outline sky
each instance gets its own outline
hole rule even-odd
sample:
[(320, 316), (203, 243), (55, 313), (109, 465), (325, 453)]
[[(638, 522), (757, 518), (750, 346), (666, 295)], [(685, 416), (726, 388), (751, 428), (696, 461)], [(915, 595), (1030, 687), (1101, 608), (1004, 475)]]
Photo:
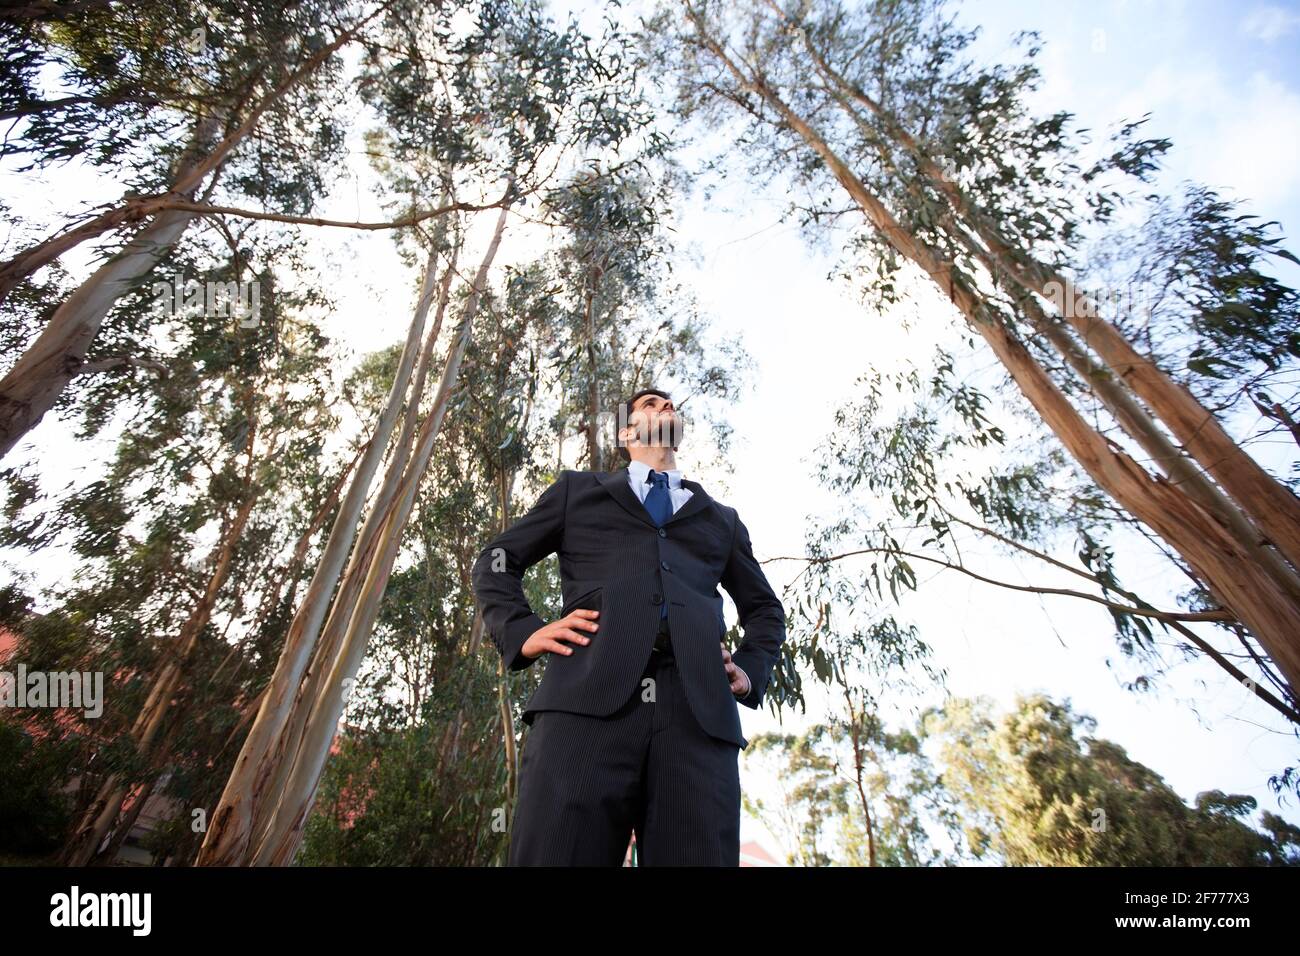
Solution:
[[(771, 559), (802, 554), (806, 530), (838, 505), (812, 478), (817, 448), (829, 431), (835, 409), (859, 396), (858, 376), (874, 368), (887, 372), (929, 357), (932, 343), (951, 339), (951, 307), (928, 293), (906, 306), (915, 323), (905, 331), (895, 315), (865, 310), (846, 285), (826, 279), (836, 256), (808, 249), (794, 225), (778, 222), (783, 197), (736, 172), (707, 202), (692, 201), (678, 212), (677, 238), (699, 257), (674, 273), (693, 290), (717, 340), (741, 337), (756, 366), (741, 398), (726, 411), (735, 433), (728, 475), (699, 469), (688, 442), (678, 453), (678, 465), (717, 498), (737, 508), (773, 586), (780, 595), (800, 568), (795, 561)], [(1005, 57), (1017, 29), (1041, 32), (1043, 84), (1033, 105), (1040, 114), (1069, 109), (1079, 125), (1101, 130), (1151, 111), (1145, 134), (1173, 139), (1163, 184), (1193, 178), (1249, 203), (1247, 209), (1279, 222), (1288, 237), (1300, 221), (1300, 175), (1295, 162), (1300, 124), (1300, 6), (1241, 3), (1092, 2), (1016, 3), (988, 0), (953, 5), (962, 23), (984, 28), (974, 54), (992, 60)], [(1018, 694), (1045, 693), (1097, 718), (1096, 731), (1163, 776), (1186, 802), (1208, 789), (1254, 795), (1261, 806), (1300, 824), (1296, 802), (1279, 806), (1265, 779), (1300, 758), (1300, 748), (1282, 720), (1244, 696), (1219, 668), (1200, 662), (1176, 664), (1157, 691), (1137, 696), (1121, 686), (1137, 672), (1119, 655), (1107, 613), (1069, 598), (1025, 594), (985, 585), (952, 571), (922, 571), (921, 590), (895, 610), (900, 619), (916, 623), (955, 695), (987, 695), (1004, 711)], [(326, 330), (358, 352), (385, 346), (403, 336), (419, 279), (397, 261), (387, 235), (321, 230), (312, 240), (339, 307)], [(121, 195), (112, 180), (79, 168), (32, 179), (0, 168), (0, 190), (21, 212), (50, 218)], [(40, 455), (51, 472), (84, 482), (107, 453), (107, 443), (77, 445), (52, 418), (31, 433), (22, 453)], [(1184, 584), (1148, 546), (1136, 543), (1122, 553), (1122, 579), (1154, 603), (1169, 607)], [(378, 218), (358, 138), (354, 178), (337, 187), (320, 214), (340, 218)], [(796, 732), (829, 714), (829, 702), (812, 694), (806, 715), (740, 709), (746, 737), (765, 731)], [(965, 556), (989, 577), (1021, 583), (1067, 585), (1067, 577), (1000, 557), (986, 547)], [(546, 241), (520, 221), (510, 223), (498, 262), (524, 261)], [(750, 797), (779, 800), (780, 785), (756, 763), (742, 757), (742, 781)], [(56, 582), (70, 570), (66, 559), (50, 551), (29, 567), (42, 582)], [(893, 721), (906, 721), (925, 701), (881, 693)], [(554, 2), (557, 18), (571, 10), (594, 32), (601, 13), (595, 4)], [(779, 851), (783, 840), (747, 816), (741, 835)], [(482, 250), (493, 214), (475, 224)], [(71, 254), (66, 262), (75, 271), (86, 263)]]

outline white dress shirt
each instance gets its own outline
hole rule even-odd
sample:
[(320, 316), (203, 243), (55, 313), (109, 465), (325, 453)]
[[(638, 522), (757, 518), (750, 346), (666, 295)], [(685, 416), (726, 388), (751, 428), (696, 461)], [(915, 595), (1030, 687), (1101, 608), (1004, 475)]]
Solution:
[[(650, 467), (642, 461), (634, 460), (629, 463), (629, 481), (638, 498), (643, 504), (652, 485), (648, 481)], [(673, 469), (662, 473), (668, 475), (669, 490), (672, 507), (674, 514), (693, 495), (692, 491), (682, 485), (680, 469)]]
[[(652, 468), (640, 460), (633, 460), (628, 464), (629, 482), (634, 492), (643, 504), (652, 484), (647, 481)], [(662, 472), (668, 475), (669, 494), (674, 515), (693, 494), (691, 490), (683, 486), (681, 480), (682, 472), (676, 468)], [(752, 684), (745, 673), (745, 679), (752, 692)], [(744, 674), (744, 670), (735, 664), (737, 670)]]

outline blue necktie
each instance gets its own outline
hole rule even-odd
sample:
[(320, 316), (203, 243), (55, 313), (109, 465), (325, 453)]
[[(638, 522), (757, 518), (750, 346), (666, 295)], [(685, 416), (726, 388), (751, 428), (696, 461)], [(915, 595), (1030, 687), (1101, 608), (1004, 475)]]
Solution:
[[(647, 481), (653, 485), (644, 499), (644, 504), (655, 523), (657, 527), (662, 527), (673, 514), (673, 509), (668, 484), (668, 474), (650, 470)], [(667, 598), (665, 594), (661, 610), (661, 619), (667, 617)]]

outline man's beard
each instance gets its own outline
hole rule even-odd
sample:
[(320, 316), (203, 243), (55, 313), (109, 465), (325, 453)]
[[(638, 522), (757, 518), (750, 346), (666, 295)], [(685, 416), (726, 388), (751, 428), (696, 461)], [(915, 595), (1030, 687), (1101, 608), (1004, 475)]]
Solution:
[(650, 446), (678, 448), (681, 444), (685, 434), (685, 422), (677, 415), (671, 416), (659, 416), (653, 425), (642, 424), (638, 428), (638, 440), (644, 445)]

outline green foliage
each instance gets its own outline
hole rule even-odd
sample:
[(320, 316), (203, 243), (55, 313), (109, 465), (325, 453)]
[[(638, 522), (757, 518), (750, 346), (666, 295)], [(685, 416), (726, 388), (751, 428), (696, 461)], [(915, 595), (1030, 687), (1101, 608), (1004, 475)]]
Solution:
[(1187, 182), (1179, 195), (1153, 195), (1143, 222), (1098, 244), (1088, 263), (1094, 285), (1118, 291), (1101, 304), (1121, 330), (1209, 407), (1252, 416), (1258, 411), (1284, 427), (1286, 421), (1275, 408), (1295, 405), (1295, 371), (1300, 355), (1300, 292), (1271, 273), (1296, 261), (1274, 232), (1278, 224), (1240, 213), (1241, 203), (1221, 198), (1213, 189)]
[[(263, 0), (217, 0), (200, 4), (91, 4), (67, 13), (0, 24), (0, 49), (5, 67), (0, 88), (0, 110), (23, 118), (16, 133), (0, 145), (0, 156), (28, 158), (24, 171), (77, 160), (114, 171), (137, 194), (165, 190), (171, 164), (184, 146), (194, 119), (218, 105), (238, 115), (275, 90), (332, 36), (354, 21), (360, 6), (351, 0), (312, 0), (287, 5)], [(342, 132), (335, 118), (340, 88), (337, 59), (297, 82), (292, 96), (273, 99), (253, 135), (239, 151), (223, 176), (234, 193), (289, 212), (305, 212), (322, 192), (324, 171), (342, 158)], [(39, 79), (44, 71), (53, 71), (68, 94), (50, 99)]]
[[(65, 742), (91, 771), (82, 791), (88, 797), (111, 772), (132, 783), (167, 777), (157, 792), (181, 801), (187, 816), (174, 832), (180, 846), (189, 842), (188, 809), (212, 806), (236, 749), (229, 750), (230, 737), (269, 672), (259, 641), (283, 639), (283, 610), (308, 567), (294, 561), (295, 544), (322, 503), (338, 465), (322, 453), (322, 438), (337, 423), (328, 406), (332, 386), (328, 342), (298, 314), (319, 301), (317, 294), (295, 295), (265, 279), (276, 266), (296, 264), (286, 248), (249, 242), (241, 255), (224, 260), (194, 249), (206, 276), (235, 280), (250, 260), (265, 266), (260, 322), (249, 329), (198, 308), (152, 319), (164, 326), (156, 354), (167, 375), (106, 377), (72, 403), (86, 430), (116, 435), (116, 455), (85, 482), (60, 494), (44, 490), (34, 471), (15, 469), (4, 544), (32, 551), (62, 546), (76, 571), (43, 595), (12, 594), (14, 629), (21, 635), (20, 654), (29, 667), (102, 671), (106, 676), (106, 708), (93, 737), (69, 737), (62, 726), (38, 714), (52, 741)], [(163, 665), (176, 656), (179, 639), (197, 613), (203, 616), (194, 650), (180, 662), (184, 674), (159, 738), (147, 754), (136, 746), (131, 728)], [(96, 414), (102, 404), (132, 411), (129, 419), (108, 421)], [(249, 515), (236, 536), (228, 531), (244, 508)], [(43, 614), (21, 613), (36, 605)]]
[(936, 739), (943, 781), (960, 802), (968, 848), (977, 857), (1006, 865), (1089, 866), (1300, 866), (1300, 831), (1266, 810), (1261, 817), (1262, 833), (1241, 819), (1257, 808), (1253, 797), (1210, 791), (1198, 795), (1190, 807), (1151, 769), (1132, 760), (1118, 743), (1092, 736), (1095, 720), (1074, 712), (1070, 706), (1038, 695), (1017, 700), (1011, 712), (995, 720), (987, 700), (952, 700), (923, 718), (924, 735)]
[[(993, 63), (976, 61), (969, 50), (978, 31), (964, 28), (947, 0), (802, 0), (796, 3), (699, 1), (658, 5), (642, 33), (644, 63), (670, 90), (678, 117), (695, 120), (727, 153), (705, 167), (721, 174), (743, 165), (753, 182), (784, 186), (785, 217), (796, 217), (810, 245), (843, 252), (836, 270), (880, 314), (913, 287), (960, 307), (952, 336), (974, 344), (974, 326), (994, 321), (1025, 346), (1037, 368), (1113, 446), (1131, 454), (1136, 439), (1099, 396), (1094, 378), (1122, 372), (1078, 373), (1063, 351), (1088, 351), (1063, 320), (1066, 302), (1046, 310), (1038, 299), (1061, 276), (1077, 284), (1140, 353), (1145, 351), (1170, 376), (1243, 433), (1254, 429), (1259, 412), (1272, 421), (1266, 431), (1295, 430), (1297, 294), (1269, 270), (1296, 261), (1262, 223), (1201, 186), (1187, 186), (1180, 201), (1167, 197), (1160, 175), (1170, 140), (1145, 135), (1149, 114), (1096, 136), (1065, 111), (1036, 116), (1032, 97), (1041, 84), (1039, 35), (1025, 30), (1013, 36), (1013, 55)], [(834, 672), (816, 651), (839, 601), (866, 616), (872, 602), (900, 602), (918, 587), (921, 564), (987, 577), (961, 557), (959, 527), (1062, 569), (1079, 570), (1051, 553), (1071, 532), (1090, 578), (1086, 596), (1106, 601), (1121, 649), (1145, 669), (1129, 686), (1143, 690), (1163, 666), (1147, 601), (1122, 586), (1109, 541), (1127, 528), (1151, 532), (1066, 460), (1061, 443), (1041, 422), (1042, 401), (995, 355), (993, 377), (977, 374), (990, 353), (970, 357), (956, 375), (945, 343), (935, 361), (930, 395), (915, 370), (891, 382), (905, 404), (889, 409), (887, 383), (868, 373), (859, 404), (837, 415), (818, 476), (845, 506), (809, 534), (809, 564), (796, 605), (795, 640), (821, 679)], [(1019, 398), (996, 409), (1030, 424), (1012, 430), (985, 412), (985, 381)], [(1219, 607), (1200, 584), (1177, 602), (1189, 612)], [(1261, 649), (1249, 647), (1266, 681), (1276, 680)], [(1166, 550), (1174, 570), (1197, 580), (1196, 572)], [(1233, 639), (1244, 638), (1237, 622), (1218, 622)], [(1181, 623), (1160, 622), (1165, 632), (1187, 638)], [(1144, 283), (1138, 305), (1128, 293)], [(1296, 781), (1291, 767), (1275, 780)], [(1048, 333), (1043, 314), (1065, 341)], [(1007, 434), (1025, 436), (1009, 448)]]
[(747, 807), (781, 838), (792, 865), (870, 865), (869, 840), (874, 841), (876, 866), (940, 866), (978, 863), (1011, 866), (1300, 866), (1300, 829), (1265, 810), (1256, 829), (1247, 819), (1257, 808), (1253, 796), (1204, 791), (1189, 806), (1150, 769), (1132, 760), (1118, 743), (1093, 736), (1095, 721), (1039, 694), (1017, 700), (1011, 712), (995, 718), (989, 700), (953, 698), (922, 713), (913, 728), (890, 732), (872, 710), (813, 726), (800, 735), (763, 734), (752, 740), (749, 752), (780, 779), (781, 801), (774, 805), (747, 798)]
[(57, 848), (70, 821), (71, 799), (63, 790), (72, 756), (69, 744), (35, 738), (7, 716), (0, 720), (0, 765), (5, 768), (0, 777), (0, 854), (13, 854), (22, 856), (48, 854)]

